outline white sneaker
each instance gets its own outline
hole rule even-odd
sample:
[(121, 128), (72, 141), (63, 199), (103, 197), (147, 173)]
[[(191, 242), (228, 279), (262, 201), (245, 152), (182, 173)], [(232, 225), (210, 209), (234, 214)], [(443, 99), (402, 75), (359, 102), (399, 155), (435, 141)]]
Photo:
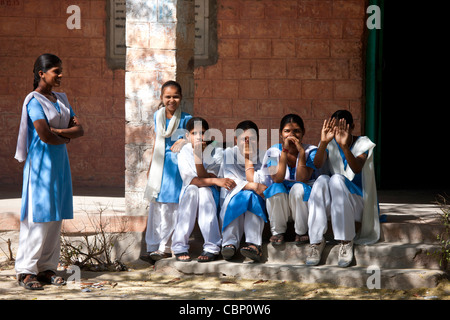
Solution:
[(326, 243), (324, 238), (322, 238), (321, 242), (317, 244), (310, 244), (310, 252), (306, 260), (306, 265), (311, 266), (315, 266), (319, 264), (323, 250), (325, 247)]
[(341, 242), (340, 245), (338, 259), (338, 266), (341, 267), (348, 267), (351, 263), (353, 259), (353, 241), (349, 241), (351, 242), (345, 243)]

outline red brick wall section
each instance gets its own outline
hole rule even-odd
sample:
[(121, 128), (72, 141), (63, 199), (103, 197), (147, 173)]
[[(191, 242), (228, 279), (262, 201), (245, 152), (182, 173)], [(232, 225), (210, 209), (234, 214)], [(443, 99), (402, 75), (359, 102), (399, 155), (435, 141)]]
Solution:
[[(110, 70), (106, 62), (106, 0), (97, 1), (91, 0), (78, 1), (74, 0), (0, 0), (0, 71), (2, 75), (0, 83), (0, 185), (21, 184), (23, 164), (19, 164), (14, 157), (23, 98), (32, 90), (34, 60), (41, 54), (48, 52), (58, 55), (63, 60), (63, 77), (62, 86), (55, 91), (66, 92), (73, 108), (85, 130), (85, 136), (69, 143), (68, 148), (74, 186), (124, 186), (124, 146), (125, 142), (124, 121), (124, 70)], [(69, 16), (66, 12), (69, 5), (78, 5), (81, 10), (81, 29), (68, 30), (66, 23)]]
[(194, 108), (195, 114), (206, 118), (211, 126), (222, 130), (225, 138), (225, 128), (234, 129), (240, 120), (253, 119), (261, 129), (278, 129), (282, 116), (288, 113), (298, 113), (305, 122), (306, 131), (305, 142), (317, 144), (320, 138), (320, 129), (324, 119), (330, 116), (336, 109), (346, 109), (351, 111), (355, 119), (357, 135), (361, 130), (361, 115), (363, 95), (363, 51), (365, 18), (365, 1), (359, 0), (218, 0), (218, 63), (212, 66), (200, 67), (195, 70), (195, 93)]

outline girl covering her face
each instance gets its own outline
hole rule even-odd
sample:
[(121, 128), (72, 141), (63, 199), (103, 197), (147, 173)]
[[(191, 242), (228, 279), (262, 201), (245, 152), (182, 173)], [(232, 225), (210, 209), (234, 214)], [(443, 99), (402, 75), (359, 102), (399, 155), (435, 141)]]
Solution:
[(307, 228), (308, 210), (307, 203), (313, 181), (315, 177), (315, 168), (313, 162), (317, 147), (302, 143), (305, 132), (303, 121), (300, 116), (293, 114), (289, 114), (284, 116), (280, 123), (280, 135), (282, 142), (271, 147), (267, 151), (263, 161), (263, 167), (266, 171), (266, 175), (267, 179), (266, 184), (268, 188), (264, 193), (270, 220), (272, 236), (269, 241), (274, 245), (278, 245), (284, 243), (284, 237), (286, 230), (288, 220), (294, 220), (296, 236), (295, 243), (300, 244), (308, 241)]

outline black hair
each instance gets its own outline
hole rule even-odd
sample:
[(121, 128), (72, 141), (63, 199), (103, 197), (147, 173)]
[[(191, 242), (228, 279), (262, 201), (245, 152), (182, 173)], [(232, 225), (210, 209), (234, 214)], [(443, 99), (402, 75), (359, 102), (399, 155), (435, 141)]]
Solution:
[(344, 119), (346, 120), (346, 123), (352, 127), (354, 123), (352, 115), (348, 110), (338, 110), (332, 114), (331, 118), (336, 118), (337, 120)]
[(161, 95), (163, 95), (165, 88), (172, 86), (176, 88), (181, 96), (182, 94), (182, 90), (181, 86), (178, 82), (171, 80), (169, 80), (164, 83), (161, 88)]
[(58, 66), (62, 64), (62, 62), (60, 58), (55, 55), (47, 53), (41, 55), (36, 59), (33, 70), (34, 76), (33, 86), (33, 90), (34, 90), (38, 87), (40, 79), (39, 71), (46, 72), (50, 69)]
[(298, 124), (304, 135), (305, 131), (304, 122), (300, 116), (296, 114), (287, 114), (281, 119), (280, 126), (280, 132), (282, 131), (285, 126), (289, 123), (294, 123)]
[(236, 128), (236, 135), (237, 137), (245, 131), (249, 129), (253, 129), (254, 130), (256, 134), (258, 139), (259, 139), (259, 130), (257, 126), (253, 121), (249, 120), (246, 120), (239, 123)]
[(209, 128), (209, 125), (207, 121), (204, 119), (200, 117), (193, 117), (187, 122), (186, 126), (186, 130), (190, 132), (194, 129), (195, 123), (196, 122), (201, 122), (202, 126), (202, 127), (206, 132)]

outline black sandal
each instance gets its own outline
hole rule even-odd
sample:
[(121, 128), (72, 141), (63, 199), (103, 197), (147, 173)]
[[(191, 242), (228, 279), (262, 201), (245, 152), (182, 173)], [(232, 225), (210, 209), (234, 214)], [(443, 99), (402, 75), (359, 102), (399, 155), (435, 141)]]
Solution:
[(261, 262), (262, 258), (262, 247), (254, 244), (249, 243), (247, 246), (240, 249), (241, 254), (245, 257), (252, 259), (252, 260), (257, 262)]
[(272, 245), (274, 246), (278, 246), (284, 244), (284, 234), (276, 234), (278, 235), (273, 235), (269, 240)]
[(41, 272), (37, 275), (37, 279), (41, 282), (46, 283), (44, 284), (49, 284), (57, 286), (61, 286), (66, 285), (66, 281), (61, 277), (56, 275), (56, 273), (50, 270), (45, 270), (47, 271)]
[(303, 244), (308, 244), (309, 242), (309, 236), (308, 234), (300, 235), (296, 234), (295, 239), (295, 245), (299, 246)]
[[(191, 257), (190, 256), (187, 252), (182, 252), (184, 253), (175, 254), (176, 260), (179, 261), (184, 262), (188, 262), (192, 261)], [(183, 259), (180, 257), (182, 257), (185, 256), (187, 257), (187, 259)]]
[(203, 251), (199, 257), (198, 256), (197, 261), (201, 263), (204, 262), (210, 262), (216, 260), (216, 259), (218, 255), (209, 252)]
[(225, 246), (224, 246), (221, 251), (221, 253), (222, 255), (225, 260), (231, 260), (231, 258), (235, 255), (236, 251), (236, 247), (234, 245), (230, 244)]
[(171, 257), (173, 255), (170, 253), (163, 252), (159, 250), (157, 250), (150, 253), (149, 256), (153, 261), (158, 261), (162, 259)]
[[(23, 287), (28, 290), (44, 290), (43, 286), (41, 284), (37, 279), (36, 275), (32, 274), (19, 274), (17, 278), (18, 280), (19, 285)], [(34, 286), (37, 285), (39, 286)]]

